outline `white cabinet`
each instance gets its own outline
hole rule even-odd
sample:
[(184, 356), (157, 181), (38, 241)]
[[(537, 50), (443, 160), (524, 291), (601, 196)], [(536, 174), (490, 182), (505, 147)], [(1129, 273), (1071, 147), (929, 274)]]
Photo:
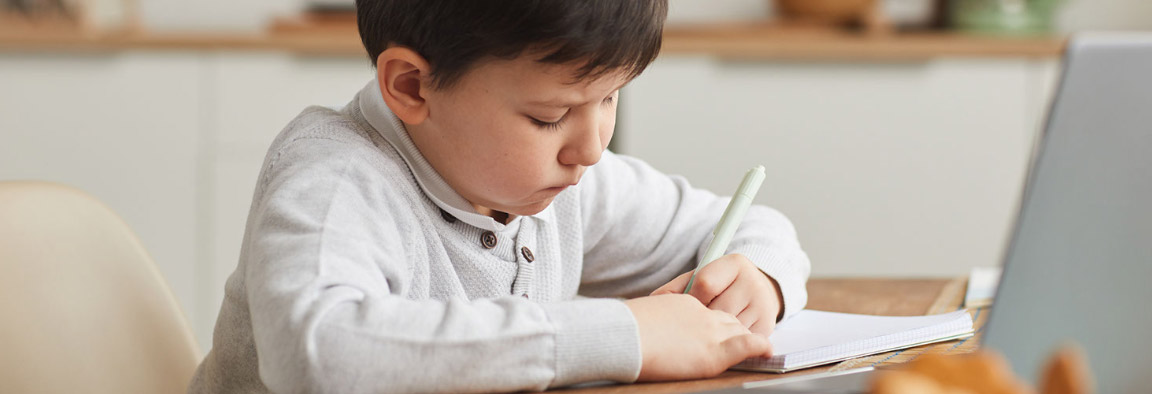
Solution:
[(797, 226), (802, 243), (812, 259), (814, 275), (883, 276), (963, 275), (971, 267), (998, 263), (1019, 198), (1032, 144), (1051, 92), (1057, 67), (1056, 60), (943, 58), (931, 61), (898, 63), (725, 62), (705, 57), (665, 56), (622, 92), (619, 150), (642, 157), (664, 172), (685, 175), (693, 184), (730, 196), (746, 169), (762, 163), (769, 173), (756, 202), (776, 207), (789, 216)]
[(25, 179), (49, 180), (75, 186), (102, 200), (123, 217), (151, 253), (186, 314), (204, 351), (210, 347), (212, 330), (223, 296), (223, 284), (236, 266), (249, 204), (263, 157), (273, 137), (307, 105), (342, 106), (374, 75), (367, 61), (358, 57), (300, 57), (283, 53), (255, 53), (204, 51), (124, 51), (107, 53), (0, 53), (0, 180)]
[(205, 257), (197, 243), (202, 217), (198, 163), (204, 136), (204, 120), (199, 109), (204, 99), (200, 57), (195, 53), (161, 52), (127, 52), (115, 54), (34, 54), (0, 53), (0, 180), (27, 179), (46, 180), (72, 185), (97, 197), (126, 220), (152, 255), (191, 322), (199, 326), (215, 317), (199, 314), (196, 301), (201, 289), (200, 270)]

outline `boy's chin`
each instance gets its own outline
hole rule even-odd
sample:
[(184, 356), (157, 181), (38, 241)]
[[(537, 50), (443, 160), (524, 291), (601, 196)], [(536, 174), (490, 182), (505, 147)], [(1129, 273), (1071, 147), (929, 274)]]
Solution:
[(534, 203), (528, 205), (515, 207), (515, 208), (504, 212), (519, 216), (530, 216), (538, 214), (547, 208), (555, 198), (548, 198), (548, 199), (540, 202)]

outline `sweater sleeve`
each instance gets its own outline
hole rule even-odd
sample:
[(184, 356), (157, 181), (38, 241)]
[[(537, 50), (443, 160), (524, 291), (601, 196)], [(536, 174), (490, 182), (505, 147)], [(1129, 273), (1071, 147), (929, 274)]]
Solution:
[[(606, 151), (599, 163), (589, 169), (581, 184), (581, 214), (585, 230), (585, 261), (581, 291), (584, 295), (635, 297), (645, 295), (678, 275), (693, 269), (712, 238), (712, 231), (730, 200), (707, 191), (691, 187), (684, 178), (661, 173), (640, 160)], [(809, 259), (800, 246), (793, 225), (783, 214), (767, 206), (753, 205), (747, 212), (725, 254), (743, 254), (778, 283), (783, 297), (785, 318), (803, 309), (807, 301), (806, 282), (810, 272)]]
[(261, 381), (274, 392), (449, 392), (537, 390), (591, 380), (634, 381), (639, 369), (636, 323), (627, 307), (618, 300), (588, 299), (541, 305), (515, 296), (490, 299), (414, 300), (402, 295), (410, 274), (406, 258), (420, 245), (402, 242), (400, 225), (389, 214), (399, 201), (372, 191), (387, 187), (372, 170), (333, 141), (313, 140), (306, 153), (288, 147), (264, 177), (253, 208), (245, 278)]

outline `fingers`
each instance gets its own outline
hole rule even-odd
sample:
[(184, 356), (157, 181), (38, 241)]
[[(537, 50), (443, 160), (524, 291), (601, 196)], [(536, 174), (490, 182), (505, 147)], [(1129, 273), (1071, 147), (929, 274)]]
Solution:
[(650, 295), (671, 294), (682, 294), (691, 276), (694, 271), (689, 271), (677, 277), (671, 281), (653, 291)]
[(755, 322), (754, 310), (750, 310), (750, 306), (754, 300), (750, 296), (747, 291), (743, 291), (739, 283), (735, 283), (724, 292), (713, 299), (711, 303), (706, 306), (710, 309), (723, 311), (737, 317), (742, 324), (746, 327), (751, 327)]
[(706, 266), (698, 271), (694, 282), (688, 294), (692, 295), (699, 300), (705, 305), (710, 305), (713, 299), (725, 291), (735, 280), (739, 273), (739, 264), (730, 263), (724, 260), (728, 259), (728, 255)]
[(734, 365), (750, 357), (769, 356), (772, 354), (772, 348), (770, 343), (766, 337), (760, 335), (748, 333), (732, 337), (724, 341), (721, 345), (723, 349), (725, 357), (724, 362), (728, 366)]
[(741, 334), (745, 334), (750, 332), (747, 327), (742, 324), (735, 316), (723, 311), (711, 310), (708, 312), (712, 313), (715, 318), (726, 330), (726, 336), (732, 336)]
[(755, 334), (761, 335), (767, 338), (771, 335), (774, 330), (776, 323), (774, 317), (770, 317), (768, 318), (758, 318), (749, 328), (750, 331)]

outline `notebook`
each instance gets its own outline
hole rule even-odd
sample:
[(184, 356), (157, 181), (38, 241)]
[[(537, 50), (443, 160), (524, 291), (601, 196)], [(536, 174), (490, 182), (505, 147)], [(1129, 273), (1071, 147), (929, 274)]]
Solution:
[(878, 316), (803, 310), (778, 325), (770, 337), (774, 355), (767, 358), (751, 358), (736, 365), (731, 369), (782, 373), (840, 361), (848, 359), (933, 343), (973, 336), (973, 322), (968, 312), (963, 310), (944, 314), (921, 316)]

